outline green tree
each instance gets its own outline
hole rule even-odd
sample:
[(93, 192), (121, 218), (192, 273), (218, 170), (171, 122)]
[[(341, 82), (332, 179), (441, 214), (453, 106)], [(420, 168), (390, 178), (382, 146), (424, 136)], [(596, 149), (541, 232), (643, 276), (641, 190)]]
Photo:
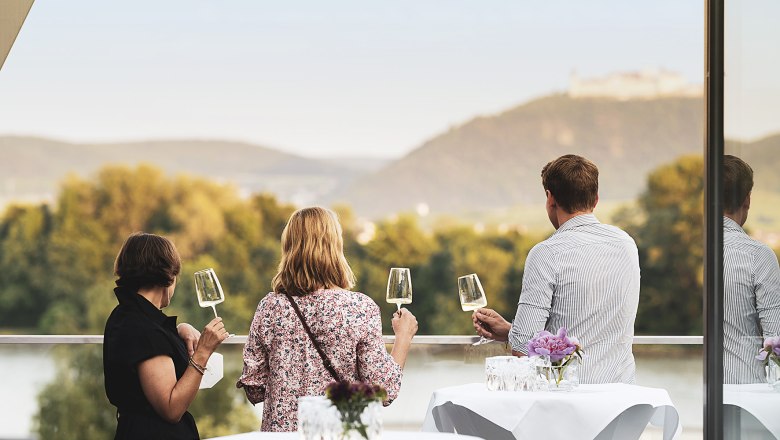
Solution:
[(103, 440), (113, 437), (116, 426), (116, 412), (106, 398), (103, 383), (101, 346), (82, 346), (57, 351), (58, 373), (54, 380), (43, 388), (38, 397), (38, 412), (35, 418), (36, 431), (42, 440), (56, 439), (61, 440)]
[[(116, 409), (109, 403), (105, 394), (101, 346), (97, 345), (57, 351), (59, 367), (55, 380), (43, 388), (38, 397), (39, 410), (34, 420), (37, 432), (42, 440), (101, 440), (113, 438), (116, 428)], [(245, 398), (236, 391), (233, 379), (239, 375), (238, 365), (229, 361), (236, 359), (239, 351), (234, 347), (220, 348), (220, 352), (225, 352), (225, 376), (214, 388), (200, 390), (189, 409), (195, 419), (202, 437), (207, 438), (258, 429), (259, 423)]]
[[(212, 319), (211, 310), (198, 307), (194, 292), (192, 272), (208, 267), (216, 268), (228, 300), (218, 308), (228, 327), (237, 333), (245, 333), (259, 299), (266, 293), (279, 258), (279, 236), (293, 207), (279, 203), (270, 195), (257, 195), (247, 200), (241, 199), (235, 188), (192, 177), (169, 178), (153, 167), (141, 165), (135, 168), (106, 166), (90, 181), (71, 176), (63, 184), (54, 207), (16, 208), (8, 209), (0, 222), (0, 266), (13, 276), (0, 279), (0, 316), (19, 316), (19, 322), (37, 323), (41, 331), (57, 333), (102, 333), (105, 320), (117, 302), (112, 292), (114, 284), (113, 261), (120, 245), (130, 232), (140, 230), (158, 233), (172, 238), (183, 257), (183, 265), (173, 302), (166, 312), (200, 328)], [(110, 438), (115, 428), (115, 410), (105, 399), (99, 350), (89, 347), (60, 355), (59, 374), (39, 395), (40, 411), (36, 419), (40, 438), (73, 439)], [(191, 409), (205, 437), (255, 429), (259, 424), (241, 393), (236, 391), (233, 380), (240, 372), (240, 363), (226, 366), (226, 378), (214, 388), (200, 392)], [(20, 312), (25, 312), (35, 318), (27, 322)]]
[(42, 306), (48, 299), (48, 287), (46, 282), (47, 268), (47, 245), (51, 231), (52, 217), (47, 205), (40, 206), (11, 206), (0, 221), (0, 283), (0, 322), (9, 327), (34, 327), (40, 320), (44, 310)]
[(702, 326), (703, 238), (703, 159), (698, 156), (685, 156), (670, 164), (659, 167), (648, 176), (646, 190), (640, 197), (636, 211), (626, 210), (619, 216), (619, 220), (630, 234), (636, 239), (640, 254), (640, 264), (642, 272), (639, 309), (635, 327), (637, 334), (700, 334)]

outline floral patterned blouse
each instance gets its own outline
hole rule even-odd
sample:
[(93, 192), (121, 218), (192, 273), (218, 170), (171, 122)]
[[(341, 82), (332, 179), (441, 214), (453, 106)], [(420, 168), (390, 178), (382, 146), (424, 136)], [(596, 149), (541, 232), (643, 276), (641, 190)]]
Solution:
[[(243, 388), (248, 398), (254, 404), (263, 401), (262, 431), (295, 431), (297, 427), (297, 397), (312, 395), (324, 395), (324, 388), (333, 380), (285, 295), (271, 292), (260, 301), (253, 319), (243, 354), (244, 363), (243, 372), (237, 383), (237, 388)], [(321, 347), (343, 380), (362, 381), (380, 385), (388, 391), (388, 404), (397, 397), (401, 384), (402, 370), (388, 353), (382, 340), (380, 311), (376, 303), (364, 294), (345, 290), (321, 290), (302, 296), (293, 297)]]

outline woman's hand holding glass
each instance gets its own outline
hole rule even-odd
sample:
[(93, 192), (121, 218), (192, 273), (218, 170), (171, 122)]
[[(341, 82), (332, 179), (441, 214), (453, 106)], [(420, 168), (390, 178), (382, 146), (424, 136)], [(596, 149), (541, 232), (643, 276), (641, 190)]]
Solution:
[(393, 315), (392, 324), (393, 331), (395, 335), (395, 340), (391, 354), (394, 360), (403, 368), (406, 360), (413, 336), (415, 335), (418, 329), (418, 325), (416, 317), (407, 309), (402, 308)]
[(394, 314), (392, 321), (392, 327), (397, 339), (407, 339), (411, 341), (412, 337), (418, 332), (418, 323), (416, 317), (407, 309), (402, 308)]
[(206, 325), (198, 341), (196, 350), (196, 354), (201, 353), (206, 356), (205, 362), (222, 342), (229, 337), (229, 333), (227, 331), (221, 318), (219, 317), (213, 319), (210, 323)]

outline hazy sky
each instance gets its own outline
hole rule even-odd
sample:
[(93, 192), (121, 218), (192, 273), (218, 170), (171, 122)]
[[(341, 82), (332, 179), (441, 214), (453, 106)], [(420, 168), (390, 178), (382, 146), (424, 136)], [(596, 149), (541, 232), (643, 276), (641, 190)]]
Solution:
[[(661, 67), (681, 73), (692, 82), (703, 82), (703, 4), (702, 0), (608, 1), (525, 1), (397, 0), (381, 2), (350, 1), (164, 0), (107, 1), (103, 0), (37, 0), (0, 74), (0, 134), (31, 134), (77, 141), (94, 141), (181, 137), (243, 140), (310, 156), (358, 155), (384, 157), (398, 157), (440, 132), (480, 114), (493, 114), (547, 93), (565, 90), (572, 70), (583, 76)], [(767, 127), (749, 128), (750, 136), (770, 131)]]

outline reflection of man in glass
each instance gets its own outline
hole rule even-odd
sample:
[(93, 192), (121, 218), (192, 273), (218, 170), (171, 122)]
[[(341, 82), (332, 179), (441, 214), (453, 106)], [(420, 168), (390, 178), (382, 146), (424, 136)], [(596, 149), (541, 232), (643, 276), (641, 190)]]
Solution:
[(515, 319), (511, 324), (491, 309), (478, 309), (473, 315), (475, 330), (483, 336), (511, 343), (514, 354), (527, 355), (527, 342), (540, 330), (556, 331), (565, 326), (582, 344), (585, 356), (580, 372), (580, 379), (585, 383), (635, 382), (635, 363), (632, 351), (633, 334), (640, 289), (640, 271), (637, 247), (633, 239), (619, 228), (600, 223), (593, 213), (598, 200), (598, 168), (590, 161), (577, 155), (565, 155), (547, 164), (542, 171), (542, 181), (546, 195), (546, 208), (550, 221), (557, 231), (549, 238), (533, 247), (526, 260), (521, 293)]
[(762, 347), (763, 337), (777, 335), (780, 330), (780, 270), (776, 256), (768, 246), (749, 237), (742, 228), (747, 219), (750, 206), (753, 183), (753, 171), (749, 165), (737, 157), (726, 155), (724, 159), (723, 187), (724, 195), (724, 354), (724, 382), (729, 383), (756, 383), (766, 381), (762, 363), (754, 358)]

